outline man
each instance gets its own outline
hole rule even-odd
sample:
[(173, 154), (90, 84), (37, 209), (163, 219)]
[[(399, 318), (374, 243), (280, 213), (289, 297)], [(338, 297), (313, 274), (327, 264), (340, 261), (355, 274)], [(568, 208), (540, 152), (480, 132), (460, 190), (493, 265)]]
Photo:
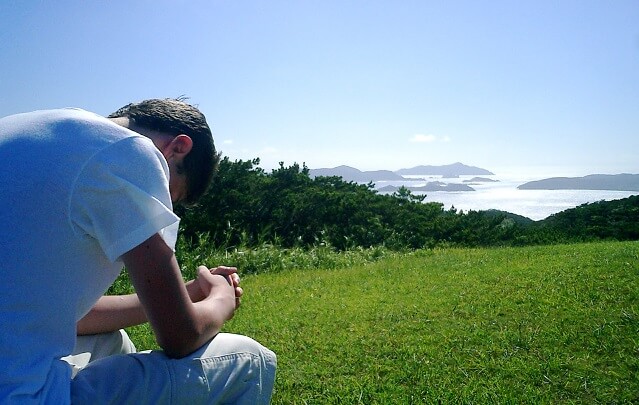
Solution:
[[(224, 322), (233, 316), (242, 293), (235, 267), (199, 268), (196, 280), (184, 284), (173, 250), (179, 218), (171, 211), (175, 203), (194, 203), (207, 189), (219, 159), (205, 117), (195, 108), (179, 100), (166, 99), (130, 104), (106, 118), (78, 109), (49, 110), (15, 115), (0, 119), (0, 362), (0, 403), (44, 403), (48, 404), (93, 403), (269, 403), (276, 367), (275, 354), (251, 339), (238, 335), (218, 334)], [(148, 321), (163, 351), (107, 356), (115, 352), (132, 353), (134, 347), (120, 329)], [(125, 296), (102, 296), (125, 265), (137, 294)], [(93, 335), (77, 343), (102, 353), (72, 353), (77, 335)]]

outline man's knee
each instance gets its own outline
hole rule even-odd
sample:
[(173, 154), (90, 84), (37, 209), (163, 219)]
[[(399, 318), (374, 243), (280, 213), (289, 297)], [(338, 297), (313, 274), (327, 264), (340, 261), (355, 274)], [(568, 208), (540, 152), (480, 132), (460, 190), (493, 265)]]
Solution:
[(253, 339), (249, 337), (241, 335), (225, 333), (219, 333), (211, 342), (208, 351), (209, 353), (215, 355), (234, 353), (251, 353), (265, 360), (268, 363), (269, 367), (275, 367), (277, 362), (276, 355), (272, 351)]
[(277, 358), (275, 353), (250, 337), (235, 334), (223, 333), (219, 333), (200, 354), (205, 358), (226, 358), (234, 356), (250, 354), (253, 358), (259, 361), (251, 363), (259, 369), (260, 378), (264, 379), (263, 383), (267, 386), (272, 386), (274, 382), (277, 365)]
[[(224, 390), (226, 399), (230, 402), (264, 404), (269, 402), (276, 376), (277, 360), (276, 355), (272, 351), (253, 339), (246, 336), (224, 333), (220, 333), (211, 341), (203, 352), (201, 360), (209, 365), (210, 381), (220, 381), (227, 385)], [(241, 396), (243, 400), (238, 400)]]

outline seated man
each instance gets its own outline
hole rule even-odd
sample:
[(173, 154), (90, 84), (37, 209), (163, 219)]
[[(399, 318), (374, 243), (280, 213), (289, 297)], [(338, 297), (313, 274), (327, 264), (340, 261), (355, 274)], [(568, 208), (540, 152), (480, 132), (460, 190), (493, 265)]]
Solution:
[[(242, 293), (235, 267), (199, 268), (196, 279), (184, 284), (173, 250), (179, 219), (171, 210), (176, 203), (193, 203), (206, 191), (219, 161), (205, 117), (195, 108), (179, 100), (166, 99), (129, 104), (107, 118), (77, 109), (48, 110), (0, 118), (0, 354), (0, 404), (130, 403), (134, 404), (269, 403), (274, 381), (276, 362), (274, 353), (245, 336), (219, 333), (225, 321), (233, 316)], [(138, 353), (121, 329), (148, 321), (162, 350)], [(137, 294), (122, 296), (102, 296), (125, 265)], [(94, 335), (79, 338), (76, 356), (71, 356), (78, 335)]]

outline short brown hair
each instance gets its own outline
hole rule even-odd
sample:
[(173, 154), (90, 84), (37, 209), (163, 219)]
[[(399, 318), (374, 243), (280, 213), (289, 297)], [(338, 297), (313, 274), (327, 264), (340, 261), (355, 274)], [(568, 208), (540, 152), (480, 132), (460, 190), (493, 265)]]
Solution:
[(193, 140), (193, 146), (190, 152), (185, 156), (182, 167), (177, 168), (187, 176), (187, 189), (186, 204), (193, 204), (205, 193), (211, 182), (220, 160), (220, 154), (216, 152), (211, 131), (203, 114), (196, 107), (184, 102), (184, 98), (168, 99), (151, 99), (136, 103), (129, 104), (110, 114), (108, 118), (126, 117), (136, 126), (174, 136), (182, 134), (188, 135)]

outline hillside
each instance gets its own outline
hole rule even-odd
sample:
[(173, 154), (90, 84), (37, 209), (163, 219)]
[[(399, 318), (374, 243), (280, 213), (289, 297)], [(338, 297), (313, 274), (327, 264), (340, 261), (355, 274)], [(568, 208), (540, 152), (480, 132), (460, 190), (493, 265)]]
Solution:
[[(368, 265), (262, 274), (242, 278), (246, 293), (240, 311), (225, 327), (226, 332), (248, 334), (276, 352), (280, 361), (273, 404), (319, 404), (550, 403), (637, 403), (639, 390), (636, 332), (639, 328), (637, 244), (619, 242), (502, 249), (438, 249), (393, 256)], [(149, 330), (133, 334), (135, 343), (146, 350), (145, 338), (153, 336)]]
[(563, 235), (564, 239), (581, 240), (613, 239), (620, 240), (639, 240), (639, 196), (632, 196), (624, 199), (585, 204), (555, 214), (537, 223), (540, 227), (551, 230), (557, 235)]

